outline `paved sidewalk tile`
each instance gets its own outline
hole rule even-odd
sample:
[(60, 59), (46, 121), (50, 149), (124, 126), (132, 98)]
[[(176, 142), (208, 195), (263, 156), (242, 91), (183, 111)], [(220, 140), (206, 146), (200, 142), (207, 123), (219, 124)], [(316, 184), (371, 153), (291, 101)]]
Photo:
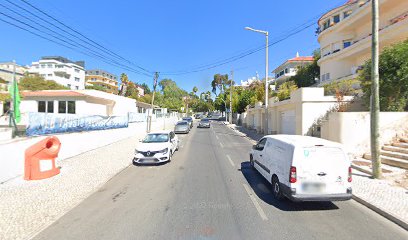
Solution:
[(353, 178), (353, 194), (357, 197), (392, 216), (408, 225), (408, 190), (397, 186), (393, 186), (385, 180), (380, 180), (374, 179), (362, 173), (360, 174), (355, 171)]
[(57, 163), (61, 167), (61, 173), (54, 177), (47, 179), (36, 181), (25, 181), (20, 177), (12, 180), (0, 185), (0, 239), (4, 240), (13, 239), (27, 239), (31, 237), (39, 231), (48, 226), (95, 191), (114, 175), (131, 164), (133, 153), (139, 138), (135, 136), (85, 153), (62, 161)]

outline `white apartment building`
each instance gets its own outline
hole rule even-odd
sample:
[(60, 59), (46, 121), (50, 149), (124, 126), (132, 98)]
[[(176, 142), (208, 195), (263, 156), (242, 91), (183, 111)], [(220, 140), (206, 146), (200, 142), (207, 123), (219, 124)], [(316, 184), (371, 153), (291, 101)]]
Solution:
[(290, 77), (295, 76), (299, 67), (302, 67), (310, 64), (314, 62), (314, 57), (312, 56), (299, 56), (298, 52), (295, 57), (287, 60), (278, 67), (271, 72), (275, 75), (275, 82), (277, 83), (281, 83), (287, 81)]
[(143, 97), (145, 95), (144, 90), (144, 88), (138, 85), (136, 85), (136, 87), (138, 91), (138, 97)]
[(32, 74), (37, 74), (43, 77), (47, 80), (53, 80), (60, 84), (65, 86), (73, 90), (81, 90), (85, 88), (85, 77), (84, 62), (80, 61), (74, 62), (66, 58), (58, 56), (52, 56), (48, 57), (43, 57), (37, 62), (33, 62), (31, 67), (29, 71)]
[[(4, 62), (0, 63), (0, 91), (3, 90), (7, 90), (7, 85), (13, 81), (14, 70), (14, 66), (13, 62)], [(15, 76), (17, 81), (18, 81), (23, 77), (26, 72), (28, 72), (28, 68), (17, 64), (15, 64)]]
[[(321, 54), (321, 58), (318, 62), (321, 69), (320, 86), (332, 81), (338, 81), (350, 79), (354, 79), (358, 76), (358, 72), (364, 63), (371, 58), (371, 0), (348, 0), (345, 4), (330, 11), (325, 14), (319, 19), (318, 40), (320, 44)], [(388, 46), (404, 40), (408, 38), (408, 0), (379, 0), (380, 24), (379, 38), (381, 50)]]

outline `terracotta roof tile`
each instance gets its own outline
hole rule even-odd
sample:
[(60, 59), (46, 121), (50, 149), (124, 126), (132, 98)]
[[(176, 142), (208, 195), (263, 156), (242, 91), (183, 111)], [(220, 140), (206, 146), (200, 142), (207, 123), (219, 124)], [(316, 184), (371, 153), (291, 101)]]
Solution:
[(81, 97), (86, 96), (83, 94), (78, 92), (72, 91), (23, 91), (22, 94), (25, 97), (66, 97)]
[(305, 56), (303, 57), (296, 57), (288, 60), (288, 62), (303, 61), (313, 61), (314, 59), (314, 57), (312, 56)]

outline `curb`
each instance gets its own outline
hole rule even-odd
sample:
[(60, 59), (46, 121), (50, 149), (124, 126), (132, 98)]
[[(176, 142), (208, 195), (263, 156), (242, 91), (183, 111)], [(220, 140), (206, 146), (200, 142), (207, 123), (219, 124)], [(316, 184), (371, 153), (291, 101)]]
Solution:
[(396, 224), (404, 229), (408, 231), (408, 223), (405, 222), (396, 217), (391, 214), (386, 212), (372, 204), (357, 196), (353, 194), (352, 199), (363, 205), (372, 210), (380, 215)]

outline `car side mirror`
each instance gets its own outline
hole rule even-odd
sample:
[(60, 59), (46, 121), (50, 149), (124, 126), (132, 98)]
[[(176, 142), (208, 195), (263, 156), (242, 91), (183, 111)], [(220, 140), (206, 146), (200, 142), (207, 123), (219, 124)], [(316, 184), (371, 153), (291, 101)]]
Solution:
[(254, 145), (253, 144), (252, 149), (257, 150), (258, 145), (256, 145), (258, 144)]

